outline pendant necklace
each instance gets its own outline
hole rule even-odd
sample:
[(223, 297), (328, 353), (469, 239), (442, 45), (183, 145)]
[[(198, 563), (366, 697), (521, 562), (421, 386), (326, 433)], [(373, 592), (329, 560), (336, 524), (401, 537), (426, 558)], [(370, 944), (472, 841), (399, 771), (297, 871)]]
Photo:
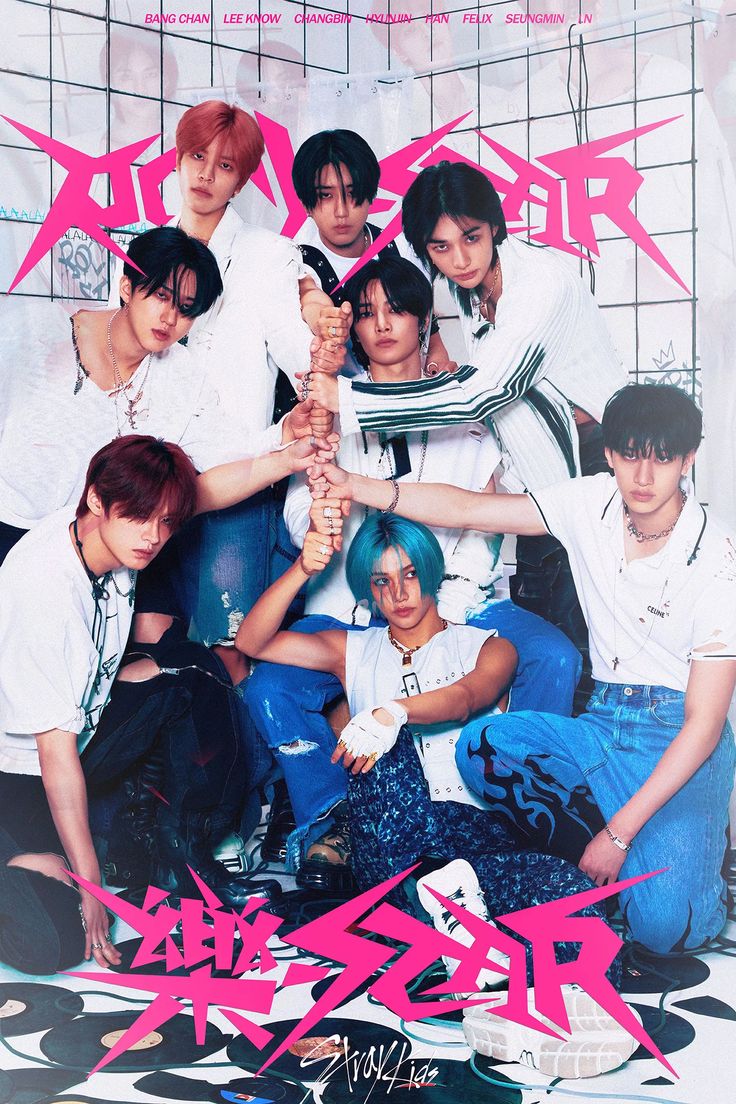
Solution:
[(127, 406), (123, 411), (123, 421), (127, 420), (131, 430), (138, 430), (137, 418), (145, 419), (148, 415), (147, 410), (138, 410), (137, 406), (142, 398), (152, 363), (152, 353), (148, 354), (145, 369), (137, 391), (131, 398), (125, 397), (127, 392), (132, 388), (132, 379), (140, 369), (140, 364), (129, 380), (123, 381), (114, 351), (111, 336), (112, 323), (123, 308), (119, 308), (109, 320), (107, 328), (107, 349), (113, 367), (114, 389), (110, 394), (115, 406), (116, 421), (118, 431), (116, 436), (120, 437), (122, 433), (118, 403), (118, 396), (123, 395)]
[[(402, 654), (402, 668), (412, 666), (412, 657), (424, 644), (417, 645), (412, 647), (407, 647), (402, 644), (394, 637), (390, 626), (388, 626), (387, 633), (389, 641), (394, 648)], [(447, 627), (447, 621), (441, 618), (442, 628), (440, 631), (444, 631)]]

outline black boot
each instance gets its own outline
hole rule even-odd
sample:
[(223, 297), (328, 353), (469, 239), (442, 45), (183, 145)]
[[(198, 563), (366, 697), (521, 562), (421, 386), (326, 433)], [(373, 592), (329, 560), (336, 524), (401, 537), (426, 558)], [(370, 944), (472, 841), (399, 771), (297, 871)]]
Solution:
[(117, 810), (112, 822), (104, 871), (106, 880), (113, 886), (121, 886), (131, 889), (148, 887), (153, 881), (157, 863), (156, 830), (156, 820), (160, 807), (163, 803), (159, 793), (163, 778), (163, 752), (159, 745), (154, 747), (136, 776), (124, 780), (122, 787), (124, 795), (122, 803)]
[(167, 823), (167, 817), (159, 821), (158, 833), (158, 849), (161, 865), (157, 884), (180, 896), (197, 898), (201, 895), (187, 868), (192, 869), (225, 906), (240, 911), (252, 897), (261, 896), (273, 901), (281, 895), (281, 886), (274, 880), (255, 881), (243, 876), (233, 876), (224, 864), (213, 857), (210, 818), (204, 813), (184, 812), (178, 824)]
[(306, 856), (301, 863), (296, 875), (296, 883), (298, 887), (328, 893), (332, 895), (350, 897), (358, 891), (351, 867), (350, 815), (347, 800), (342, 800), (332, 810), (330, 816), (332, 824), (308, 849)]
[(296, 829), (296, 825), (286, 783), (283, 779), (279, 779), (274, 786), (274, 795), (269, 812), (266, 831), (261, 848), (261, 856), (264, 861), (285, 863), (287, 855), (287, 843), (289, 835)]

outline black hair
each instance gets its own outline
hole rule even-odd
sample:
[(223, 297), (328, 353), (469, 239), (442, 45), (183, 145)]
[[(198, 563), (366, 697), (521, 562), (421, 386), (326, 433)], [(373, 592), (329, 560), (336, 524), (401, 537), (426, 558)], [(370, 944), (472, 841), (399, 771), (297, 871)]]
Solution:
[[(182, 315), (195, 318), (207, 311), (222, 292), (223, 286), (217, 262), (213, 254), (203, 243), (176, 227), (158, 227), (147, 231), (132, 239), (128, 247), (124, 273), (130, 280), (132, 290), (141, 289), (147, 298), (166, 285), (172, 287), (174, 301)], [(192, 271), (197, 280), (192, 304), (181, 304), (179, 289), (182, 273)]]
[(415, 264), (405, 258), (389, 255), (368, 261), (344, 285), (345, 299), (352, 306), (354, 320), (351, 335), (355, 356), (363, 366), (367, 366), (369, 361), (355, 333), (355, 323), (359, 320), (361, 303), (364, 299), (367, 287), (374, 281), (379, 281), (388, 300), (394, 311), (411, 314), (419, 319), (421, 325), (427, 317), (432, 307), (432, 287), (428, 280)]
[[(460, 219), (470, 219), (497, 228), (493, 236), (494, 250), (493, 259), (495, 264), (495, 248), (507, 238), (507, 229), (500, 198), (492, 183), (483, 172), (463, 162), (444, 161), (426, 168), (417, 176), (407, 191), (402, 204), (403, 233), (417, 255), (428, 264), (434, 278), (439, 274), (428, 253), (427, 245), (439, 220), (445, 215), (456, 222)], [(450, 288), (463, 313), (469, 316), (472, 312), (472, 292), (449, 281)]]
[(380, 168), (373, 150), (359, 134), (345, 128), (318, 132), (306, 140), (300, 147), (295, 156), (292, 169), (292, 181), (298, 197), (307, 211), (313, 210), (318, 204), (317, 189), (321, 172), (327, 165), (332, 165), (340, 180), (340, 164), (345, 166), (351, 177), (353, 198), (357, 205), (374, 200), (377, 193), (380, 176)]
[(664, 384), (646, 384), (632, 383), (620, 389), (608, 401), (602, 418), (603, 446), (622, 455), (629, 453), (647, 457), (653, 452), (659, 460), (684, 457), (697, 449), (702, 438), (702, 414), (692, 399), (676, 386)]

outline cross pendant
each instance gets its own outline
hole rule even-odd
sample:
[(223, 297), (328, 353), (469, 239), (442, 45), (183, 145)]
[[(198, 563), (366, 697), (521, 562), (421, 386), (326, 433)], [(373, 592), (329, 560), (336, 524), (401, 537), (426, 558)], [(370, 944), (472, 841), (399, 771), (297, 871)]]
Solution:
[(613, 662), (613, 668), (614, 672), (615, 672), (619, 664), (619, 660), (617, 656), (615, 656)]

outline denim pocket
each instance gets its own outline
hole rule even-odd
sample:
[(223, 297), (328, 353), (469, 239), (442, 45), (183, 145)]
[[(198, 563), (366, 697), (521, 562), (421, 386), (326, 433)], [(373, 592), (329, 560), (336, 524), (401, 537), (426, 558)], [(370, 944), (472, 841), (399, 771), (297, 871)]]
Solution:
[(677, 698), (666, 698), (653, 700), (650, 705), (651, 716), (660, 724), (666, 727), (681, 729), (684, 723), (684, 698), (678, 696)]

